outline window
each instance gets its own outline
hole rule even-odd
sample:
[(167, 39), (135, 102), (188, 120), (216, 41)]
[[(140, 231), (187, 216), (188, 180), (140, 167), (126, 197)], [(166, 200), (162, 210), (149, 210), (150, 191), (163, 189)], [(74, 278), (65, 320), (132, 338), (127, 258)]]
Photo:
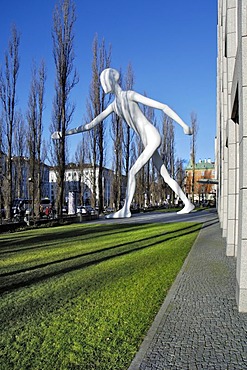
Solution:
[(238, 89), (238, 85), (236, 91), (235, 95), (233, 107), (232, 111), (231, 118), (235, 123), (239, 123), (239, 106)]

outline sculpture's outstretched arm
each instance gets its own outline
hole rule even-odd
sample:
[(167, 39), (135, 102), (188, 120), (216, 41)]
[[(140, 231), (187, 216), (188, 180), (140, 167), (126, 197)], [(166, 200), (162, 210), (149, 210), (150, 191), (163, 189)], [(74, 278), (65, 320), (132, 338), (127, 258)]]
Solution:
[(155, 100), (151, 99), (133, 91), (129, 91), (129, 98), (134, 101), (138, 103), (144, 104), (144, 105), (161, 110), (180, 125), (183, 129), (185, 134), (190, 135), (192, 134), (192, 131), (190, 127), (168, 106)]
[[(87, 131), (91, 129), (100, 123), (108, 116), (113, 112), (113, 104), (111, 103), (106, 109), (93, 119), (90, 123), (76, 127), (76, 128), (68, 130), (65, 132), (65, 136), (76, 134), (82, 132)], [(52, 139), (59, 139), (62, 137), (62, 133), (59, 131), (57, 131), (52, 134)]]

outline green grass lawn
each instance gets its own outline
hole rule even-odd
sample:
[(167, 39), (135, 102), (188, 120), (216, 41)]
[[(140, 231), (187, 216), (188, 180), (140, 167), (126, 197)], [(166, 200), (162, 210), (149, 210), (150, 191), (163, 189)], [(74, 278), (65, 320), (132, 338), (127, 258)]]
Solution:
[(56, 370), (80, 369), (84, 370), (127, 369), (152, 322), (194, 242), (201, 225), (189, 223), (178, 224), (116, 225), (79, 224), (0, 235), (0, 306), (1, 326), (0, 369), (33, 370)]

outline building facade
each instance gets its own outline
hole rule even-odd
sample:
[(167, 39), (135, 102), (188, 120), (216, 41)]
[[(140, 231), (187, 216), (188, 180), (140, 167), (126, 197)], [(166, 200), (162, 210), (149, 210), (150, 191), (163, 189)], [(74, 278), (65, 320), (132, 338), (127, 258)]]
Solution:
[(194, 201), (194, 203), (205, 204), (209, 204), (214, 205), (215, 201), (216, 193), (216, 185), (214, 184), (215, 176), (215, 163), (210, 160), (212, 159), (207, 159), (203, 160), (199, 160), (195, 165), (190, 161), (185, 170), (186, 171), (185, 186), (185, 191), (188, 198)]
[[(30, 188), (30, 183), (35, 182), (30, 176), (30, 161), (27, 157), (21, 156), (13, 156), (11, 160), (12, 160), (12, 194), (13, 200), (18, 198), (27, 199), (31, 199)], [(48, 197), (49, 193), (49, 166), (42, 162), (40, 167), (41, 181), (41, 197)], [(1, 205), (3, 208), (4, 202), (4, 180), (6, 172), (6, 166), (7, 156), (2, 151), (0, 154), (0, 193)]]
[[(90, 205), (95, 204), (97, 207), (99, 200), (99, 166), (94, 170), (93, 165), (89, 164), (78, 165), (78, 164), (71, 163), (66, 166), (64, 183), (65, 187), (65, 195), (64, 206), (67, 205), (70, 193), (74, 193), (75, 197), (76, 205)], [(33, 192), (31, 191), (35, 179), (30, 177), (30, 162), (28, 158), (15, 156), (12, 159), (12, 195), (14, 204), (17, 199), (33, 200), (34, 205), (36, 200), (32, 198)], [(57, 178), (56, 169), (41, 162), (41, 199), (45, 198), (49, 199), (51, 203), (55, 203), (57, 191)], [(103, 168), (103, 197), (104, 207), (115, 207), (113, 194), (114, 190), (114, 181), (116, 181), (116, 175), (111, 169)], [(6, 155), (0, 151), (0, 209), (4, 211), (4, 188), (3, 184), (6, 171)], [(121, 203), (124, 199), (126, 188), (126, 176), (122, 176), (120, 195)]]
[(218, 212), (223, 235), (226, 239), (226, 255), (237, 258), (236, 296), (239, 312), (247, 312), (247, 198), (247, 0), (218, 0), (218, 45), (217, 68), (217, 126), (216, 149), (217, 170), (219, 183), (218, 190)]
[[(66, 166), (65, 175), (65, 204), (67, 204), (69, 197), (69, 193), (75, 193), (75, 197), (76, 205), (93, 205), (92, 197), (96, 196), (95, 199), (96, 207), (99, 199), (99, 185), (98, 181), (99, 177), (99, 168), (97, 167), (94, 175), (94, 170), (92, 164), (83, 164), (83, 167), (73, 163), (71, 163)], [(111, 197), (113, 177), (113, 171), (105, 168), (103, 170), (103, 191), (104, 207), (108, 207), (111, 202)], [(52, 202), (56, 199), (57, 186), (57, 180), (56, 169), (51, 166), (49, 174), (49, 197)], [(94, 184), (94, 177), (95, 175), (95, 186)], [(94, 192), (94, 185), (96, 190)]]

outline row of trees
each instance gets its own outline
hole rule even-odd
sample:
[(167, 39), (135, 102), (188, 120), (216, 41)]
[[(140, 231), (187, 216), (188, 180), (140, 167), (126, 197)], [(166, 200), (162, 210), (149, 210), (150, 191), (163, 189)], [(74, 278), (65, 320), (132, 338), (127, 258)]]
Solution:
[[(33, 65), (28, 103), (28, 107), (25, 114), (17, 109), (17, 83), (20, 64), (19, 50), (20, 42), (20, 35), (15, 26), (13, 26), (8, 48), (5, 54), (4, 63), (0, 70), (0, 97), (1, 105), (0, 118), (1, 122), (0, 139), (1, 166), (0, 173), (1, 190), (0, 197), (0, 203), (5, 207), (7, 219), (11, 217), (11, 209), (13, 201), (13, 157), (20, 158), (15, 171), (18, 179), (22, 179), (23, 171), (23, 158), (27, 156), (29, 160), (30, 195), (34, 202), (33, 206), (36, 215), (39, 211), (34, 207), (39, 207), (42, 181), (41, 164), (45, 159), (46, 146), (42, 140), (43, 124), (44, 99), (46, 75), (45, 62), (41, 61), (40, 66)], [(56, 70), (55, 93), (53, 105), (51, 131), (59, 130), (65, 132), (72, 118), (74, 106), (70, 104), (69, 98), (71, 91), (78, 81), (78, 77), (74, 67), (74, 38), (73, 29), (76, 17), (74, 3), (69, 0), (65, 0), (56, 5), (53, 16), (53, 28), (52, 32), (53, 42), (53, 53)], [(57, 210), (61, 215), (64, 195), (64, 186), (63, 182), (66, 160), (66, 150), (65, 139), (55, 143), (51, 151), (51, 156), (57, 168), (58, 181)], [(17, 179), (17, 187), (16, 196), (21, 195), (21, 190)], [(7, 155), (3, 162), (3, 154)]]
[[(17, 84), (20, 61), (19, 55), (20, 35), (14, 25), (3, 65), (0, 70), (0, 93), (1, 107), (0, 153), (6, 153), (6, 169), (0, 169), (1, 192), (0, 196), (4, 203), (8, 218), (10, 218), (12, 201), (13, 175), (12, 160), (14, 155), (20, 158), (18, 170), (20, 179), (23, 171), (21, 159), (26, 155), (29, 159), (29, 175), (32, 180), (31, 191), (34, 207), (39, 204), (41, 193), (41, 164), (45, 159), (47, 150), (42, 137), (46, 70), (44, 60), (38, 66), (33, 63), (28, 105), (25, 115), (17, 109)], [(75, 65), (74, 42), (74, 26), (76, 19), (76, 12), (73, 0), (64, 0), (55, 7), (53, 15), (53, 27), (52, 31), (54, 64), (56, 68), (55, 87), (52, 116), (50, 132), (61, 131), (63, 135), (61, 140), (52, 142), (50, 156), (53, 164), (57, 170), (58, 193), (56, 197), (56, 206), (58, 215), (62, 215), (62, 208), (64, 201), (64, 177), (67, 160), (67, 146), (64, 134), (72, 121), (75, 107), (70, 98), (73, 89), (79, 80)], [(88, 162), (93, 164), (95, 174), (97, 165), (99, 169), (98, 185), (99, 189), (98, 207), (101, 213), (104, 205), (103, 194), (103, 168), (106, 162), (106, 152), (111, 136), (113, 156), (112, 166), (114, 177), (112, 190), (114, 207), (119, 208), (121, 200), (122, 175), (127, 176), (132, 163), (140, 154), (143, 149), (141, 143), (122, 119), (114, 114), (111, 119), (110, 135), (106, 129), (107, 125), (103, 123), (84, 135), (75, 155), (76, 161), (82, 165)], [(107, 106), (111, 97), (105, 95), (100, 86), (100, 75), (103, 70), (111, 65), (111, 47), (106, 48), (104, 40), (99, 43), (97, 35), (93, 41), (92, 76), (87, 105), (87, 110), (85, 121), (89, 122)], [(183, 161), (179, 159), (175, 160), (175, 147), (173, 122), (163, 114), (162, 122), (158, 122), (152, 109), (145, 107), (144, 114), (158, 126), (161, 126), (163, 140), (160, 151), (165, 164), (170, 172), (181, 184), (184, 178)], [(139, 173), (137, 179), (137, 190), (134, 201), (139, 204), (150, 203), (156, 203), (168, 198), (172, 201), (173, 195), (163, 182), (161, 182), (150, 162)], [(124, 89), (132, 89), (134, 84), (134, 73), (130, 63), (125, 75), (121, 75), (122, 84)], [(92, 205), (96, 206), (96, 174), (94, 177)]]

